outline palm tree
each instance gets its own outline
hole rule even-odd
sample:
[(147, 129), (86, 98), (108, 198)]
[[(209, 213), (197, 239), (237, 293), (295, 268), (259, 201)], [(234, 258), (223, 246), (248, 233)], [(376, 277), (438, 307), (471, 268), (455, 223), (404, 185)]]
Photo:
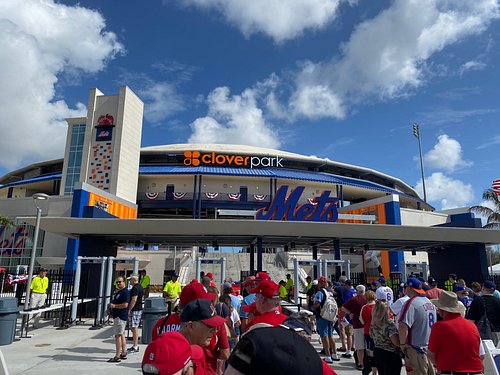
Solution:
[(487, 218), (487, 223), (483, 228), (492, 229), (500, 229), (500, 196), (492, 189), (488, 189), (484, 191), (482, 198), (486, 202), (492, 203), (493, 209), (485, 206), (473, 206), (469, 208), (469, 211)]
[(7, 227), (5, 228), (12, 227), (14, 224), (14, 222), (8, 218), (4, 216), (0, 215), (0, 227)]

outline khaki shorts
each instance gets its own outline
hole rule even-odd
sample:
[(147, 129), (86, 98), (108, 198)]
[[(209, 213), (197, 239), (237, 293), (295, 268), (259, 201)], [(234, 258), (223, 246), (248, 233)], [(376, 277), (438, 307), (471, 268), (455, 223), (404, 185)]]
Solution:
[(406, 370), (408, 375), (435, 375), (434, 367), (428, 358), (427, 355), (418, 353), (416, 350), (411, 347), (407, 347), (405, 355), (405, 360)]
[(364, 329), (362, 328), (357, 328), (355, 329), (354, 330), (354, 346), (356, 350), (364, 350), (365, 348), (365, 344)]
[(117, 317), (113, 319), (114, 332), (115, 336), (120, 335), (124, 335), (125, 333), (125, 332), (127, 321), (122, 320), (118, 317)]

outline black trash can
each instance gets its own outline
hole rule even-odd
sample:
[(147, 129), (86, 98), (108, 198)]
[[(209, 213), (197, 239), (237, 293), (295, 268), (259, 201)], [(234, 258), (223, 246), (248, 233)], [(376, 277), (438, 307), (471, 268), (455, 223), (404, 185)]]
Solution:
[(19, 311), (17, 303), (17, 299), (14, 297), (4, 297), (0, 299), (0, 345), (9, 345), (14, 341), (17, 318)]
[(142, 327), (141, 344), (149, 344), (152, 339), (152, 331), (157, 321), (165, 316), (167, 312), (166, 304), (164, 298), (160, 297), (150, 297), (145, 300), (142, 315)]

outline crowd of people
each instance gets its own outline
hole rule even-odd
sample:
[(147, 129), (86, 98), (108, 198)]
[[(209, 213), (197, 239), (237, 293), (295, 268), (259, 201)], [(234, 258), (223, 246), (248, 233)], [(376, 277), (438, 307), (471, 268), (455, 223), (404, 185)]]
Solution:
[[(343, 276), (333, 283), (323, 276), (314, 281), (308, 276), (306, 289), (308, 310), (313, 313), (295, 313), (289, 316), (283, 314), (281, 301), (288, 298), (293, 290), (293, 282), (289, 274), (286, 281), (274, 282), (266, 272), (259, 272), (254, 276), (249, 276), (242, 284), (241, 294), (234, 292), (232, 279), (225, 280), (219, 291), (210, 272), (181, 288), (176, 276), (165, 285), (164, 296), (170, 307), (166, 316), (158, 320), (152, 331), (152, 341), (143, 353), (142, 374), (334, 374), (333, 363), (343, 360), (352, 361), (362, 374), (385, 375), (400, 374), (404, 365), (407, 374), (425, 375), (444, 374), (482, 374), (484, 351), (481, 340), (488, 333), (483, 323), (491, 323), (490, 338), (496, 340), (500, 332), (500, 302), (494, 282), (472, 283), (470, 288), (453, 274), (441, 290), (435, 279), (411, 277), (403, 284), (393, 290), (383, 276), (368, 285), (353, 285), (352, 281)], [(133, 274), (129, 278), (129, 288), (123, 275), (117, 278), (117, 289), (110, 307), (115, 329), (116, 354), (109, 362), (119, 362), (127, 358), (128, 353), (139, 352), (138, 341), (142, 304), (144, 292), (139, 275)], [(127, 350), (125, 344), (125, 328), (127, 320), (133, 335), (133, 346)], [(311, 344), (313, 333), (319, 333), (323, 350), (319, 354)], [(338, 335), (341, 345), (337, 348), (334, 333)]]

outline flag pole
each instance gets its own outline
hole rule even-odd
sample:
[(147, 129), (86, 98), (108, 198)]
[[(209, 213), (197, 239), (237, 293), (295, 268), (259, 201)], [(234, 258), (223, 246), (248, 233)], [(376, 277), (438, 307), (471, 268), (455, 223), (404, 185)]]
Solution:
[(423, 189), (424, 201), (427, 202), (426, 191), (424, 173), (424, 169), (422, 151), (421, 141), (420, 136), (420, 131), (418, 123), (414, 123), (412, 127), (413, 127), (413, 135), (418, 139), (419, 149), (420, 159), (421, 173)]

